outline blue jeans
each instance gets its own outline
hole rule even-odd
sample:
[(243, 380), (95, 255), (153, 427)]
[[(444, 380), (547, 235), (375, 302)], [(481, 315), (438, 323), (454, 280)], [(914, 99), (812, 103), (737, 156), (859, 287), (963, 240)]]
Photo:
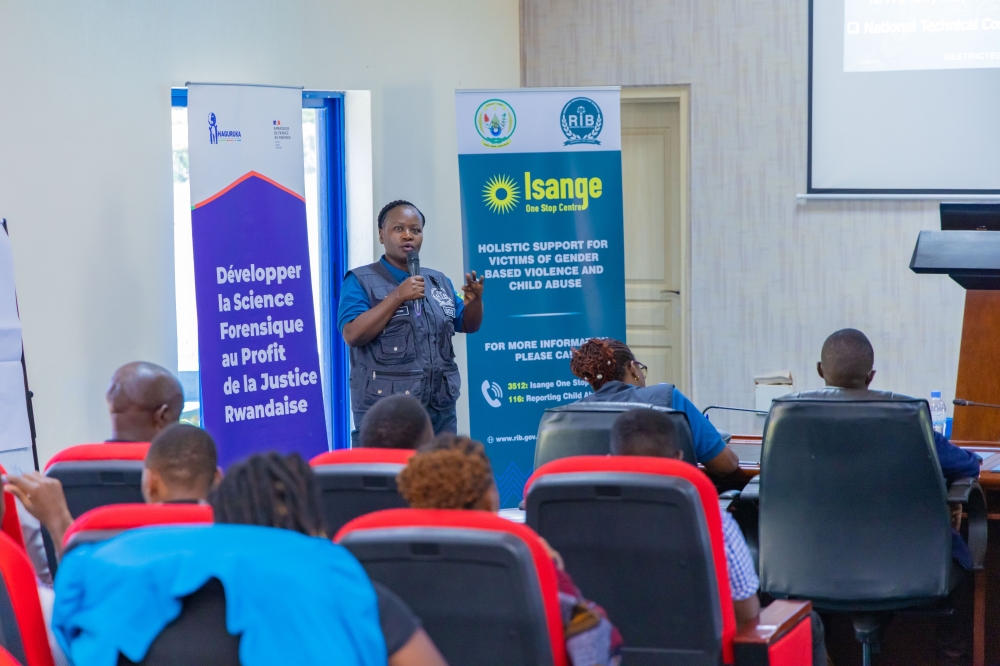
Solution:
[(437, 410), (429, 406), (425, 407), (430, 417), (435, 435), (445, 432), (457, 433), (457, 419), (456, 406), (454, 405), (442, 410)]

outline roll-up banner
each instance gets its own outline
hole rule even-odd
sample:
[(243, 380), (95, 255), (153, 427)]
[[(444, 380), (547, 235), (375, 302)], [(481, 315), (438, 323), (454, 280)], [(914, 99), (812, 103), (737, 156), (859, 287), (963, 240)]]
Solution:
[(468, 341), (468, 384), (472, 437), (483, 442), (491, 459), (504, 507), (517, 506), (532, 468), (538, 423), (545, 409), (574, 402), (592, 391), (587, 383), (574, 377), (570, 370), (571, 350), (593, 336), (625, 339), (625, 301), (619, 88), (565, 88), (470, 91), (456, 92), (460, 182), (466, 270), (475, 270), (487, 278), (484, 321), (481, 330)]
[(297, 451), (307, 459), (328, 449), (311, 284), (304, 191), (301, 88), (197, 84), (188, 84), (189, 161), (192, 210), (192, 226), (203, 424), (215, 439), (223, 466), (262, 450)]

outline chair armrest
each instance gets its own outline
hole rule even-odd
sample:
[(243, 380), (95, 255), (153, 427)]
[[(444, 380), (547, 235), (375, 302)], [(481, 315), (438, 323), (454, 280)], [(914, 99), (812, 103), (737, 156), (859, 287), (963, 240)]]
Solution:
[(947, 502), (952, 503), (958, 503), (965, 504), (969, 499), (970, 495), (978, 485), (977, 480), (971, 477), (964, 477), (952, 481), (948, 486)]
[(740, 630), (734, 639), (735, 662), (736, 666), (755, 666), (759, 664), (771, 666), (798, 665), (812, 663), (812, 640), (811, 601), (776, 600), (762, 610), (756, 621), (746, 625)]
[(984, 566), (987, 546), (987, 512), (985, 496), (981, 487), (977, 480), (969, 477), (954, 480), (949, 486), (947, 498), (948, 503), (963, 504), (967, 515), (968, 529), (967, 544), (972, 555), (973, 563), (973, 569), (977, 571), (982, 570)]
[(759, 502), (760, 477), (759, 474), (749, 481), (742, 491), (739, 498), (743, 501)]
[(732, 503), (740, 498), (741, 492), (740, 490), (728, 490), (719, 494), (718, 498), (719, 500), (720, 510), (727, 511)]

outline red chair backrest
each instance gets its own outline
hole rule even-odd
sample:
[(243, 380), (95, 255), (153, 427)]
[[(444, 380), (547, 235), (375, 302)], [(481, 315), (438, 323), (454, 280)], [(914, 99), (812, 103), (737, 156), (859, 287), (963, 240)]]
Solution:
[[(483, 511), (404, 509), (391, 509), (366, 515), (351, 521), (337, 533), (335, 540), (353, 552), (376, 580), (391, 562), (383, 557), (391, 552), (400, 556), (398, 560), (406, 566), (416, 561), (426, 575), (396, 579), (395, 584), (380, 580), (412, 606), (446, 604), (448, 600), (426, 592), (428, 585), (436, 587), (431, 567), (438, 561), (445, 568), (455, 560), (433, 554), (449, 547), (468, 548), (479, 537), (498, 537), (495, 547), (502, 548), (501, 539), (509, 545), (511, 537), (525, 546), (530, 554), (530, 578), (537, 579), (538, 589), (526, 591), (541, 607), (544, 614), (545, 632), (552, 659), (540, 659), (538, 663), (550, 663), (556, 666), (568, 666), (554, 565), (538, 535), (528, 528)], [(442, 568), (441, 589), (454, 592), (454, 586), (448, 584), (446, 572)], [(454, 663), (454, 657), (449, 657), (449, 644), (435, 639), (447, 659)], [(425, 617), (425, 626), (434, 639), (434, 625)], [(403, 589), (412, 583), (413, 590)], [(465, 556), (476, 557), (466, 551)]]
[(111, 443), (85, 444), (70, 447), (58, 453), (46, 464), (45, 475), (61, 481), (69, 512), (75, 518), (89, 510), (104, 505), (144, 502), (141, 480), (149, 444), (141, 442), (128, 443), (113, 442)]
[(355, 448), (325, 452), (309, 461), (315, 472), (321, 492), (321, 502), (325, 522), (328, 533), (335, 533), (346, 524), (357, 517), (382, 510), (407, 507), (408, 505), (398, 492), (396, 477), (405, 467), (416, 451), (402, 449)]
[(66, 550), (84, 542), (98, 541), (110, 538), (125, 530), (154, 525), (193, 524), (213, 523), (213, 511), (209, 505), (193, 504), (120, 504), (100, 507), (88, 511), (75, 520), (65, 534), (63, 544)]
[(150, 445), (146, 442), (108, 442), (106, 443), (92, 443), (76, 445), (64, 449), (53, 456), (44, 467), (46, 472), (55, 464), (65, 462), (78, 462), (116, 460), (130, 460), (144, 461)]
[(0, 666), (21, 666), (20, 662), (19, 662), (7, 651), (0, 646)]
[(415, 450), (401, 449), (366, 448), (352, 448), (326, 452), (318, 455), (310, 460), (310, 465), (314, 467), (327, 465), (350, 464), (361, 464), (384, 463), (406, 465), (416, 452)]
[(23, 549), (5, 534), (0, 534), (0, 575), (11, 603), (26, 661), (25, 666), (53, 666), (53, 658), (50, 650), (36, 584), (35, 572)]
[[(14, 541), (22, 550), (26, 550), (22, 529), (17, 510), (15, 498), (12, 494), (0, 491), (3, 495), (2, 500), (4, 503), (4, 513), (2, 523), (0, 523), (0, 530)], [(0, 464), (0, 474), (6, 474), (6, 470)]]
[[(624, 635), (626, 654), (630, 647), (671, 650), (678, 646), (661, 644), (670, 640), (691, 641), (701, 649), (720, 650), (725, 664), (733, 661), (733, 639), (737, 631), (730, 591), (717, 489), (697, 467), (674, 459), (618, 456), (580, 456), (555, 460), (537, 469), (525, 484), (526, 522), (562, 554), (566, 567), (584, 592), (603, 605)], [(627, 569), (629, 561), (637, 567), (644, 556), (660, 562), (671, 555), (675, 558), (701, 557), (709, 560), (697, 571), (679, 561), (670, 563), (676, 571), (665, 566), (634, 572)], [(663, 607), (666, 603), (678, 609), (678, 621), (655, 624), (643, 609), (650, 605)], [(695, 622), (704, 633), (721, 615), (721, 635), (708, 633), (697, 639), (694, 629), (684, 634), (682, 622)], [(657, 534), (642, 535), (641, 531), (656, 529), (649, 520), (674, 519), (678, 521), (671, 531), (665, 523)], [(674, 594), (690, 598), (691, 593), (703, 597), (698, 608), (682, 599), (667, 598)]]

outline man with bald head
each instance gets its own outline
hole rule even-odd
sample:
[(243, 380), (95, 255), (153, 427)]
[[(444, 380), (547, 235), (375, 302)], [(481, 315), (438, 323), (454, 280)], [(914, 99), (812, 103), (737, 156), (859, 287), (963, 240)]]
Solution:
[(183, 405), (183, 390), (178, 380), (167, 369), (152, 363), (139, 361), (126, 364), (114, 372), (106, 397), (112, 428), (112, 435), (108, 441), (127, 442), (149, 442), (161, 431), (179, 420)]
[[(111, 437), (107, 442), (153, 442), (157, 435), (179, 421), (183, 406), (183, 390), (178, 380), (165, 368), (149, 362), (132, 362), (118, 368), (113, 375), (106, 396), (111, 424)], [(143, 495), (151, 503), (191, 499), (205, 500), (211, 483), (217, 480), (214, 443), (208, 434), (191, 426), (186, 428), (199, 431), (194, 433), (179, 426), (180, 430), (168, 434), (163, 443), (154, 443), (150, 449), (152, 455), (147, 457), (143, 479)], [(62, 537), (72, 520), (60, 481), (36, 472), (30, 472), (24, 475), (5, 477), (3, 489), (16, 495), (26, 512), (50, 532), (57, 551), (61, 556)], [(206, 459), (210, 459), (210, 478), (207, 484), (191, 484), (190, 479), (202, 474)], [(200, 433), (206, 441), (193, 448), (184, 442), (172, 442), (177, 439), (199, 439)], [(33, 557), (39, 570), (45, 561), (43, 553)], [(40, 538), (30, 540), (40, 546)], [(200, 456), (190, 453), (196, 449)]]
[[(835, 399), (909, 399), (905, 396), (883, 391), (872, 391), (869, 387), (875, 376), (873, 347), (865, 334), (855, 329), (847, 328), (833, 332), (824, 343), (816, 370), (825, 382), (828, 389), (803, 393), (799, 396)], [(969, 572), (973, 566), (971, 554), (956, 530), (961, 526), (961, 507), (952, 507), (954, 527), (952, 537), (952, 557), (966, 572), (960, 583), (949, 597), (949, 604), (955, 609), (952, 615), (940, 617), (937, 624), (937, 663), (942, 666), (969, 666), (972, 658), (972, 580)], [(979, 459), (975, 454), (953, 445), (941, 433), (933, 431), (934, 442), (943, 475), (948, 482), (965, 477), (978, 478), (980, 470)]]

